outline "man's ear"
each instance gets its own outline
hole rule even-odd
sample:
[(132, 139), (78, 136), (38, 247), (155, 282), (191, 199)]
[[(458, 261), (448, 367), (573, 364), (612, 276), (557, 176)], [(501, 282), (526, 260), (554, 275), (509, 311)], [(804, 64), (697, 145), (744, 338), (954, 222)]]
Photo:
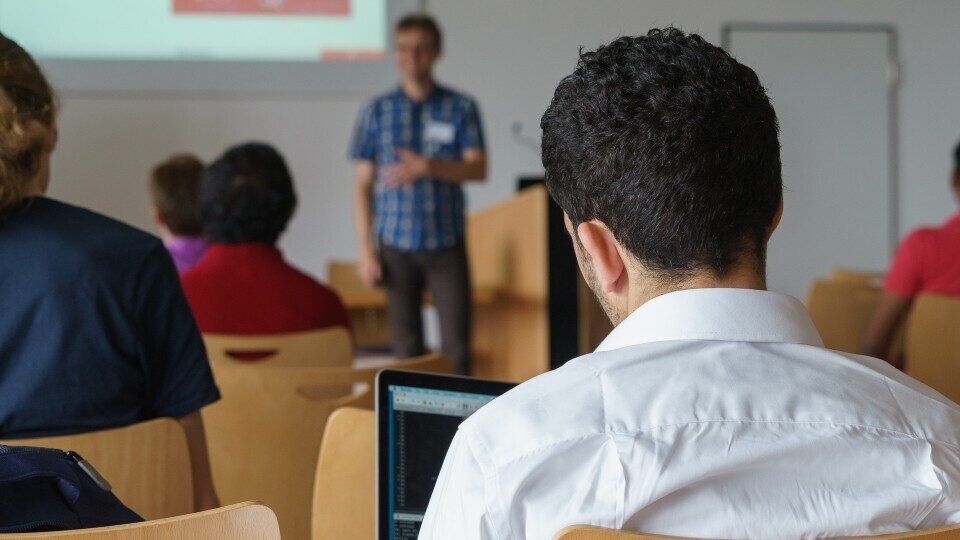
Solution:
[(767, 230), (766, 236), (767, 242), (769, 240), (781, 221), (784, 209), (784, 202), (781, 196), (777, 210)]
[(618, 248), (618, 244), (612, 232), (599, 221), (592, 220), (580, 223), (577, 227), (576, 232), (584, 251), (590, 258), (602, 291), (608, 293), (617, 292), (622, 278), (626, 276), (626, 265)]
[(163, 226), (165, 225), (161, 217), (158, 209), (154, 208), (152, 212), (153, 215), (152, 215), (154, 223), (159, 226)]

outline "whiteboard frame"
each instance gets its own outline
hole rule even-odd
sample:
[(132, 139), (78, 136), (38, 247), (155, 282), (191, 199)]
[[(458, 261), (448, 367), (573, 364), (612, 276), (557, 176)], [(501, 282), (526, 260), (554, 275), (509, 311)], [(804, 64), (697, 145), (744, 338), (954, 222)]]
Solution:
[(894, 25), (881, 23), (873, 24), (841, 23), (806, 23), (802, 22), (790, 23), (762, 22), (732, 22), (721, 25), (721, 47), (729, 53), (733, 32), (806, 32), (882, 33), (887, 34), (888, 74), (887, 78), (888, 170), (888, 233), (887, 250), (888, 258), (892, 257), (900, 239), (899, 152), (899, 108), (900, 62), (898, 52), (898, 35)]

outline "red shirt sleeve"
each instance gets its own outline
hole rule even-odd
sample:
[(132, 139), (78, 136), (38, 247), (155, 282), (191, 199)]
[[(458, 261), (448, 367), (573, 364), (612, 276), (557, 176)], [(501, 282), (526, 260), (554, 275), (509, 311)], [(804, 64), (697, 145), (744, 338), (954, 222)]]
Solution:
[(911, 298), (921, 291), (923, 283), (923, 230), (913, 232), (906, 237), (897, 248), (895, 255), (884, 282), (884, 289), (907, 298)]

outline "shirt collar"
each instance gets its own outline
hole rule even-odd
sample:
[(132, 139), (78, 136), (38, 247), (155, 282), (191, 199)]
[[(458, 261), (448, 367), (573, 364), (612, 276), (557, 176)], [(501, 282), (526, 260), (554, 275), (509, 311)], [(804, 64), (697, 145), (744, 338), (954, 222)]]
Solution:
[(268, 244), (255, 242), (250, 242), (246, 243), (214, 243), (209, 246), (205, 254), (214, 259), (245, 259), (256, 258), (282, 260), (282, 254), (276, 247)]
[(438, 82), (434, 81), (431, 89), (422, 101), (416, 101), (409, 98), (403, 89), (402, 85), (398, 84), (395, 89), (395, 95), (414, 104), (422, 104), (438, 98), (446, 90)]
[(804, 306), (793, 297), (773, 292), (749, 289), (711, 288), (676, 291), (659, 296), (642, 305), (613, 329), (596, 351), (607, 351), (649, 342), (683, 340), (704, 340), (793, 343), (823, 347), (823, 343)]
[(172, 251), (203, 251), (207, 246), (206, 240), (201, 237), (181, 236), (174, 235), (164, 240), (164, 243), (167, 248)]

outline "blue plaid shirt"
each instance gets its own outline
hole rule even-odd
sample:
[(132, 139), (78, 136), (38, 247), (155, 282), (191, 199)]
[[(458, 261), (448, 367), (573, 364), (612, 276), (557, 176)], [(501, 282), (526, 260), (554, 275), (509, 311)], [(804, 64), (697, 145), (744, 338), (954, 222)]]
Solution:
[(373, 210), (374, 228), (380, 242), (391, 247), (408, 251), (435, 250), (454, 246), (462, 240), (464, 232), (464, 194), (460, 185), (428, 176), (418, 179), (414, 183), (397, 188), (386, 188), (382, 176), (384, 166), (398, 162), (397, 149), (407, 149), (431, 159), (459, 160), (466, 149), (484, 149), (484, 143), (478, 108), (474, 100), (467, 96), (436, 84), (423, 102), (413, 101), (399, 88), (375, 99), (361, 111), (348, 155), (355, 160), (371, 161), (376, 165), (377, 175), (374, 185)]

